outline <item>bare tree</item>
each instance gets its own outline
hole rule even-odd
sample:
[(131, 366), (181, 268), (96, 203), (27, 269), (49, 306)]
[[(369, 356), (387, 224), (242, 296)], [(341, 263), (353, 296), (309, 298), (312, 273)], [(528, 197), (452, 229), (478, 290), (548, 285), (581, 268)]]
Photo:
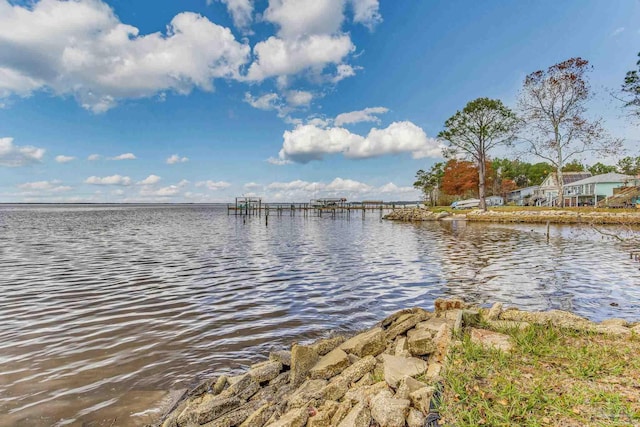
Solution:
[(587, 101), (591, 98), (591, 91), (586, 75), (591, 69), (587, 60), (578, 57), (569, 59), (554, 65), (545, 70), (535, 71), (526, 77), (520, 94), (519, 107), (524, 126), (520, 138), (527, 143), (528, 152), (550, 163), (554, 168), (556, 173), (559, 204), (564, 208), (564, 180), (562, 169), (567, 162), (589, 152), (595, 152), (601, 155), (613, 155), (619, 153), (622, 147), (622, 140), (609, 137), (602, 125), (601, 119), (590, 120), (585, 117)]
[(479, 179), (478, 190), (480, 202), (479, 209), (486, 210), (485, 192), (487, 165), (487, 158), (489, 151), (501, 144), (508, 144), (513, 141), (516, 127), (518, 120), (515, 114), (499, 100), (484, 98), (479, 98), (468, 103), (462, 110), (457, 112), (445, 122), (445, 129), (439, 133), (438, 137), (447, 141), (454, 152), (460, 152), (464, 155), (474, 160), (477, 166)]

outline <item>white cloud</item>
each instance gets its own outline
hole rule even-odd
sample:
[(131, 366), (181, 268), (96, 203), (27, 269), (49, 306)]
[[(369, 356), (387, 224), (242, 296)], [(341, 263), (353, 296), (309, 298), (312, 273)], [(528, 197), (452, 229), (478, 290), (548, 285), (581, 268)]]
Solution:
[(378, 24), (382, 22), (382, 17), (379, 12), (379, 0), (350, 0), (354, 14), (354, 22), (362, 24), (371, 30)]
[[(346, 78), (354, 76), (356, 68), (352, 67), (351, 65), (345, 64), (338, 64), (336, 68), (336, 75), (331, 79), (334, 84)], [(358, 69), (362, 67), (357, 67)]]
[(228, 28), (222, 27), (195, 13), (185, 12), (176, 15), (169, 24), (165, 34), (159, 32), (141, 35), (138, 28), (122, 23), (107, 4), (98, 0), (81, 0), (71, 1), (43, 0), (26, 5), (0, 0), (0, 77), (0, 98), (12, 95), (27, 96), (37, 90), (47, 90), (59, 95), (72, 95), (85, 108), (97, 113), (107, 111), (123, 99), (149, 97), (164, 91), (173, 91), (179, 94), (187, 94), (195, 87), (208, 91), (213, 90), (213, 80), (217, 78), (240, 78), (240, 69), (249, 61), (250, 47), (238, 42)]
[(143, 180), (138, 182), (139, 185), (153, 185), (158, 183), (161, 179), (162, 178), (156, 175), (152, 174), (151, 174)]
[(92, 176), (83, 181), (87, 184), (100, 185), (117, 185), (126, 186), (130, 185), (132, 181), (131, 181), (130, 177), (118, 175), (109, 176), (103, 177)]
[(166, 163), (169, 164), (185, 163), (189, 161), (189, 158), (187, 157), (181, 157), (175, 153), (168, 158), (166, 159)]
[(43, 191), (56, 193), (70, 191), (73, 187), (60, 185), (60, 181), (53, 181), (45, 181), (29, 182), (18, 185), (18, 188), (29, 191), (36, 191), (38, 192)]
[(406, 186), (404, 187), (400, 187), (391, 182), (388, 183), (380, 187), (379, 190), (382, 193), (393, 193), (397, 194), (410, 193), (416, 193), (416, 189), (413, 187)]
[(612, 37), (618, 36), (619, 35), (625, 31), (625, 27), (618, 27), (620, 28), (616, 28), (611, 34)]
[(205, 187), (209, 189), (210, 190), (215, 191), (226, 188), (230, 187), (231, 184), (227, 182), (223, 181), (217, 181), (217, 182), (210, 180), (206, 180), (208, 181), (201, 181), (196, 183), (195, 186), (198, 187)]
[(76, 157), (71, 156), (59, 155), (55, 157), (55, 161), (59, 163), (67, 163), (77, 159), (76, 158)]
[(279, 26), (278, 35), (283, 38), (295, 38), (302, 35), (319, 34), (332, 34), (337, 32), (340, 28), (344, 19), (344, 0), (269, 0), (269, 6), (265, 11), (263, 15), (263, 19)]
[(244, 188), (250, 190), (257, 190), (262, 189), (263, 186), (260, 184), (253, 182), (248, 183), (244, 184)]
[[(146, 197), (152, 196), (161, 197), (171, 197), (179, 195), (184, 188), (189, 184), (189, 181), (184, 179), (179, 182), (175, 184), (160, 188), (156, 189), (152, 187), (146, 185), (141, 188), (139, 194)], [(152, 179), (149, 181), (156, 181), (153, 183), (157, 183), (160, 179), (156, 176), (157, 180), (153, 179), (154, 175), (152, 175), (146, 179)]]
[(341, 114), (336, 117), (334, 122), (336, 126), (342, 126), (346, 124), (352, 124), (362, 122), (374, 122), (379, 123), (380, 119), (376, 115), (385, 113), (389, 111), (386, 107), (372, 107), (370, 108), (366, 108), (363, 110), (355, 111)]
[(313, 95), (311, 92), (298, 90), (292, 90), (287, 92), (286, 99), (289, 105), (296, 107), (308, 106), (313, 99)]
[[(254, 8), (251, 0), (217, 0), (226, 5), (228, 11), (231, 16), (235, 26), (245, 34), (251, 34), (250, 28)], [(207, 0), (207, 4), (211, 4), (213, 0)]]
[(257, 97), (252, 96), (249, 92), (245, 93), (244, 101), (253, 107), (262, 110), (266, 111), (275, 110), (279, 110), (282, 108), (280, 96), (275, 93), (268, 93), (264, 95)]
[(125, 153), (117, 156), (108, 158), (110, 160), (132, 160), (136, 159), (136, 156), (132, 153)]
[(278, 159), (270, 159), (271, 163), (285, 163), (290, 161), (300, 163), (306, 163), (313, 160), (321, 160), (327, 155), (342, 153), (346, 158), (360, 159), (405, 153), (411, 153), (413, 158), (441, 157), (441, 144), (435, 139), (429, 138), (421, 128), (410, 122), (394, 122), (385, 129), (372, 128), (366, 137), (352, 133), (346, 129), (338, 127), (321, 128), (311, 125), (301, 125), (290, 131), (285, 131), (283, 146), (279, 153)]
[(88, 156), (87, 160), (91, 161), (95, 161), (101, 159), (101, 155), (97, 154), (92, 154)]
[(13, 167), (18, 167), (36, 163), (40, 163), (45, 153), (45, 149), (31, 146), (19, 146), (13, 144), (13, 138), (9, 137), (0, 138), (0, 166)]
[(356, 49), (348, 35), (314, 34), (294, 39), (283, 39), (275, 37), (271, 37), (266, 40), (256, 44), (253, 51), (256, 58), (249, 68), (246, 78), (251, 81), (261, 81), (270, 77), (293, 75), (309, 69), (320, 72), (329, 64), (341, 64), (344, 58)]

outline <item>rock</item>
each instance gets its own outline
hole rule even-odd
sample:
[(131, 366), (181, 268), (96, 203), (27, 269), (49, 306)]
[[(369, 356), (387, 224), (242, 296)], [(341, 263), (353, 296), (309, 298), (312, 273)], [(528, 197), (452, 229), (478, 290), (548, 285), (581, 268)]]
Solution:
[(631, 328), (630, 329), (631, 331), (637, 335), (640, 335), (640, 325), (637, 325)]
[(348, 353), (348, 357), (351, 365), (352, 364), (356, 363), (358, 360), (362, 359), (354, 354)]
[(317, 355), (323, 356), (327, 354), (346, 341), (346, 337), (342, 336), (335, 336), (335, 337), (323, 339), (317, 341), (309, 346), (315, 350), (319, 354)]
[(321, 393), (322, 398), (328, 400), (338, 400), (342, 398), (347, 391), (350, 384), (358, 380), (373, 369), (376, 364), (376, 359), (372, 356), (366, 356), (347, 368), (339, 375), (333, 378), (323, 389)]
[(414, 314), (425, 310), (421, 308), (415, 307), (414, 308), (404, 309), (394, 313), (381, 321), (380, 324), (383, 328), (387, 328), (393, 323), (398, 321), (401, 317), (407, 318), (403, 316)]
[(307, 423), (308, 417), (308, 408), (302, 408), (294, 409), (284, 414), (280, 419), (273, 423), (269, 424), (270, 427), (303, 427)]
[(200, 383), (192, 390), (187, 394), (191, 397), (195, 397), (203, 395), (205, 393), (210, 392), (212, 387), (215, 382), (215, 379), (211, 378), (206, 380), (205, 380)]
[(413, 377), (425, 373), (429, 365), (424, 360), (417, 358), (406, 358), (388, 355), (382, 355), (384, 366), (384, 377), (387, 384), (395, 389), (399, 382), (403, 377), (408, 376)]
[(452, 329), (454, 325), (454, 321), (441, 317), (433, 317), (425, 321), (421, 322), (416, 325), (416, 329), (427, 329), (432, 331), (435, 333), (439, 331), (440, 327), (444, 324), (448, 324)]
[(268, 403), (263, 405), (251, 414), (239, 427), (260, 427), (264, 426), (267, 421), (275, 411), (275, 406)]
[(462, 317), (463, 325), (466, 326), (475, 326), (479, 324), (480, 322), (480, 311), (478, 310), (464, 309), (466, 310), (462, 310)]
[(205, 427), (230, 427), (239, 425), (245, 421), (258, 407), (259, 403), (255, 402), (251, 402), (216, 419), (206, 424), (205, 423)]
[(434, 341), (436, 345), (436, 351), (432, 357), (433, 361), (443, 364), (445, 362), (446, 358), (452, 339), (452, 333), (451, 329), (447, 323), (442, 324), (435, 337), (434, 336)]
[(341, 344), (339, 348), (347, 353), (351, 353), (359, 357), (362, 357), (370, 355), (375, 356), (383, 352), (386, 346), (386, 342), (384, 332), (381, 328), (378, 327), (357, 335), (351, 338), (342, 344)]
[(187, 408), (178, 418), (178, 424), (180, 427), (185, 426), (189, 426), (195, 423), (201, 424), (205, 424), (239, 407), (242, 403), (241, 399), (235, 396), (229, 397), (222, 397), (214, 396), (210, 394), (206, 394), (199, 405), (195, 408)]
[(345, 400), (349, 400), (354, 403), (361, 403), (368, 404), (371, 397), (376, 395), (382, 391), (389, 390), (387, 384), (382, 381), (377, 383), (376, 383), (369, 386), (352, 388), (353, 389), (348, 390), (343, 399)]
[(403, 336), (404, 337), (399, 337), (397, 341), (395, 346), (394, 353), (395, 356), (404, 357), (410, 357), (411, 355), (409, 352), (407, 342), (407, 338)]
[(291, 353), (291, 359), (290, 382), (295, 387), (302, 383), (306, 377), (309, 371), (318, 361), (318, 353), (311, 347), (294, 344)]
[(248, 399), (260, 389), (259, 383), (249, 374), (244, 374), (241, 378), (220, 394), (220, 396), (228, 397), (232, 396), (236, 396), (245, 401)]
[(371, 418), (371, 414), (368, 408), (362, 403), (357, 403), (351, 410), (348, 414), (340, 423), (337, 427), (369, 427)]
[(594, 331), (598, 333), (612, 335), (631, 335), (631, 329), (623, 326), (612, 324), (611, 325), (605, 324), (599, 324), (594, 326)]
[(502, 320), (490, 320), (486, 323), (493, 329), (517, 329), (521, 330), (529, 327), (531, 325), (527, 322), (516, 321)]
[(437, 215), (427, 209), (417, 208), (400, 208), (402, 209), (397, 209), (390, 213), (384, 216), (383, 219), (389, 220), (408, 221), (436, 221)]
[(281, 351), (275, 351), (270, 353), (268, 358), (272, 361), (279, 362), (284, 366), (290, 366), (291, 364), (291, 351), (283, 350), (279, 350)]
[(481, 329), (471, 328), (471, 340), (473, 343), (480, 344), (486, 348), (491, 348), (506, 352), (509, 352), (513, 346), (508, 335), (492, 331)]
[(329, 379), (341, 372), (350, 365), (350, 362), (347, 354), (339, 348), (336, 348), (324, 356), (313, 366), (309, 372), (310, 377), (313, 379)]
[(431, 386), (427, 386), (419, 389), (415, 391), (410, 394), (410, 400), (413, 407), (421, 411), (426, 416), (430, 411), (430, 406), (432, 397), (435, 392), (435, 388)]
[(600, 325), (609, 326), (618, 326), (627, 327), (630, 323), (624, 319), (616, 318), (610, 318), (612, 319), (607, 319), (600, 322)]
[(407, 331), (412, 328), (418, 323), (424, 321), (432, 315), (424, 310), (421, 312), (417, 312), (404, 319), (403, 320), (393, 324), (389, 328), (385, 333), (386, 340), (393, 340), (399, 335), (403, 334)]
[(267, 386), (260, 389), (249, 399), (250, 401), (267, 402), (274, 402), (277, 388), (273, 386)]
[(445, 314), (446, 315), (455, 313), (455, 320), (453, 328), (453, 334), (456, 336), (460, 336), (461, 332), (462, 332), (463, 320), (463, 314), (462, 310), (456, 310), (454, 311), (450, 311)]
[(365, 374), (361, 379), (355, 382), (355, 387), (364, 387), (372, 385), (375, 383), (372, 377), (373, 376), (369, 374)]
[(463, 300), (457, 298), (451, 299), (447, 299), (437, 298), (434, 303), (435, 311), (436, 315), (440, 314), (447, 311), (456, 309), (460, 310), (468, 307)]
[(212, 393), (215, 395), (220, 394), (224, 389), (228, 381), (228, 377), (223, 375), (224, 376), (219, 377), (215, 383), (212, 388)]
[(349, 401), (344, 401), (339, 405), (334, 414), (331, 421), (331, 426), (335, 426), (339, 425), (341, 421), (345, 418), (350, 411), (351, 409), (351, 402)]
[(390, 396), (392, 394), (383, 391), (372, 398), (370, 404), (372, 418), (382, 426), (389, 427), (405, 427), (405, 421), (409, 411), (410, 401), (405, 399), (397, 399)]
[(439, 363), (434, 361), (434, 362), (429, 363), (429, 365), (426, 373), (425, 376), (427, 379), (434, 380), (440, 377), (441, 373), (442, 373), (443, 365)]
[(436, 216), (436, 220), (440, 220), (449, 216), (450, 216), (450, 213), (445, 211), (441, 211), (443, 212), (439, 212)]
[(330, 427), (332, 418), (340, 405), (338, 402), (332, 401), (326, 401), (319, 409), (315, 415), (309, 418), (307, 423), (307, 427)]
[(414, 377), (406, 376), (401, 380), (401, 384), (405, 384), (410, 393), (411, 393), (427, 386), (426, 384), (413, 378)]
[(317, 399), (321, 398), (323, 389), (327, 384), (327, 380), (317, 379), (313, 380), (307, 380), (300, 386), (288, 400), (288, 409), (306, 407), (311, 400)]
[(284, 371), (286, 372), (281, 372), (278, 376), (269, 382), (269, 385), (272, 386), (279, 387), (283, 385), (288, 383), (290, 379), (290, 372), (288, 371)]
[(248, 373), (259, 383), (270, 381), (274, 379), (279, 375), (282, 368), (282, 363), (277, 361), (267, 361), (251, 369)]
[(508, 309), (501, 313), (500, 319), (507, 320), (522, 321), (540, 325), (553, 324), (554, 326), (574, 329), (577, 330), (593, 330), (595, 324), (584, 318), (569, 312), (558, 310), (552, 310), (544, 312), (527, 312), (514, 309)]
[(409, 352), (414, 356), (419, 356), (433, 353), (437, 349), (430, 330), (426, 329), (414, 329), (407, 332), (407, 340)]
[(503, 309), (503, 304), (499, 302), (495, 303), (494, 303), (486, 316), (486, 320), (492, 321), (494, 320), (498, 320)]
[(426, 417), (418, 410), (411, 408), (407, 417), (407, 426), (410, 427), (424, 427), (425, 425)]

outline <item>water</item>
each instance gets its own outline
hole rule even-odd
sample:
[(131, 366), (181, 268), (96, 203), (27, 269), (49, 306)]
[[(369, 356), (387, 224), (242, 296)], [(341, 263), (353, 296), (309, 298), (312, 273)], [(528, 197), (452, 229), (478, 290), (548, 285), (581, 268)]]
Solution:
[(268, 351), (337, 331), (363, 329), (396, 309), (412, 306), (431, 307), (435, 297), (458, 296), (484, 304), (499, 301), (527, 309), (564, 308), (597, 321), (612, 316), (640, 320), (640, 263), (629, 259), (629, 247), (586, 228), (552, 226), (548, 244), (543, 225), (466, 224), (457, 222), (412, 224), (381, 221), (378, 214), (346, 218), (270, 216), (268, 228), (262, 219), (227, 216), (224, 209), (208, 206), (5, 206), (0, 208), (0, 425), (48, 426), (53, 425), (141, 425), (144, 413), (132, 418), (128, 414), (154, 408), (161, 391), (193, 385), (198, 376), (238, 369), (266, 355)]

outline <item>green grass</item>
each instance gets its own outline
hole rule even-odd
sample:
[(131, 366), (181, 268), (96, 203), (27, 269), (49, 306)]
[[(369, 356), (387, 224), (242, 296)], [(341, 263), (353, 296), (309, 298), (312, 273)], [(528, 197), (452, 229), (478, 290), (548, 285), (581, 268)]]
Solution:
[(451, 350), (445, 374), (445, 388), (440, 411), (445, 421), (459, 427), (468, 426), (640, 426), (640, 356), (640, 341), (637, 336), (623, 338), (576, 332), (549, 326), (533, 326), (529, 328), (500, 330), (512, 338), (514, 349), (510, 354), (488, 349), (471, 341), (466, 331), (460, 343)]

